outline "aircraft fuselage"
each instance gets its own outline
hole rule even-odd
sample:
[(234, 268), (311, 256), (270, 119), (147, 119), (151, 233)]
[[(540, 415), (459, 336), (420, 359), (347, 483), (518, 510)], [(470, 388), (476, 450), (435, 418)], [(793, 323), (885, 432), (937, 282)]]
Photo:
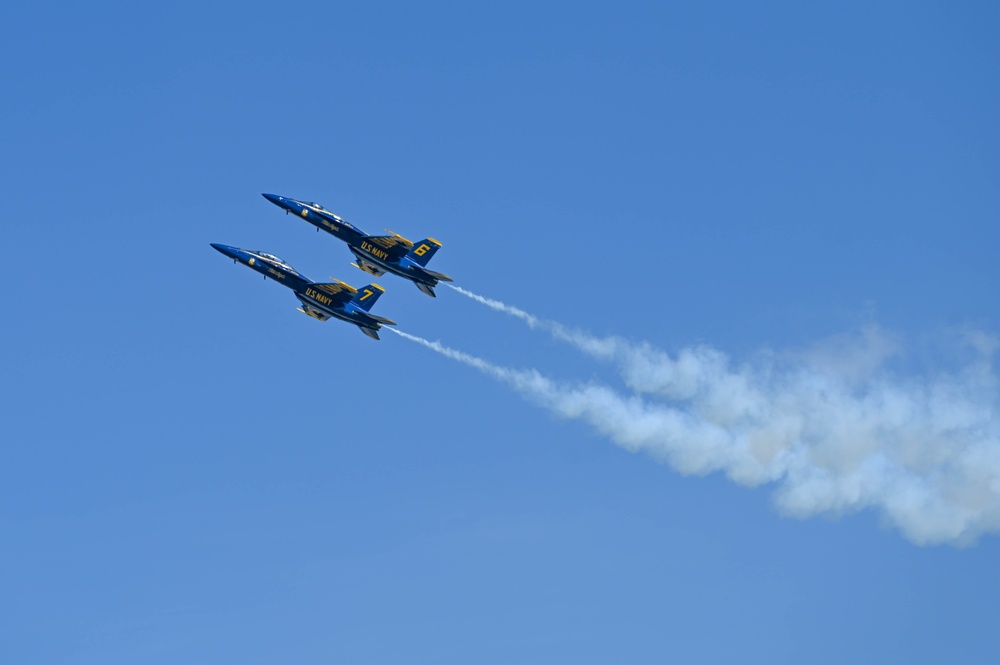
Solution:
[[(293, 290), (296, 295), (306, 308), (304, 312), (316, 319), (335, 318), (359, 326), (368, 336), (373, 336), (370, 331), (377, 331), (382, 323), (389, 321), (370, 314), (351, 299), (345, 302), (337, 300), (328, 293), (324, 293), (323, 289), (332, 286), (319, 284), (302, 275), (273, 255), (250, 251), (235, 247), (213, 243), (212, 247), (224, 255)], [(378, 294), (373, 293), (374, 289), (366, 292), (376, 296), (369, 302), (374, 302)], [(351, 287), (347, 287), (352, 294), (358, 292)], [(343, 284), (335, 285), (339, 290)]]

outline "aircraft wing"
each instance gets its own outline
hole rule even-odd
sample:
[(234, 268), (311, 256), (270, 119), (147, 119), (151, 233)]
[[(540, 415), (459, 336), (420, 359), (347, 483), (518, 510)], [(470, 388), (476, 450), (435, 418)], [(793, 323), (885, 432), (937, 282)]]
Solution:
[(400, 258), (409, 252), (412, 247), (413, 243), (399, 235), (389, 235), (387, 236), (368, 236), (364, 240), (378, 248), (386, 252), (393, 258)]
[(365, 312), (363, 318), (372, 322), (384, 325), (396, 325), (396, 322), (388, 318), (375, 315)]
[(330, 303), (326, 303), (324, 298), (317, 298), (325, 304), (332, 304), (341, 306), (351, 300), (357, 293), (357, 289), (343, 282), (338, 281), (329, 283), (313, 283), (308, 287), (333, 301)]
[(345, 283), (337, 281), (330, 283), (311, 283), (304, 289), (295, 294), (303, 305), (302, 311), (307, 314), (322, 321), (328, 320), (329, 316), (322, 308), (331, 309), (340, 309), (357, 294), (357, 290)]

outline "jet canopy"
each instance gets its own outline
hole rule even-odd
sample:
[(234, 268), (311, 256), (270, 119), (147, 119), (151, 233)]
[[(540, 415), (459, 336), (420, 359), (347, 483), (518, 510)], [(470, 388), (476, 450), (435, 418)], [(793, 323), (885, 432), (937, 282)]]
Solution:
[(267, 253), (263, 252), (257, 252), (258, 256), (270, 262), (278, 264), (294, 272), (296, 271), (286, 262), (282, 259), (272, 254)]

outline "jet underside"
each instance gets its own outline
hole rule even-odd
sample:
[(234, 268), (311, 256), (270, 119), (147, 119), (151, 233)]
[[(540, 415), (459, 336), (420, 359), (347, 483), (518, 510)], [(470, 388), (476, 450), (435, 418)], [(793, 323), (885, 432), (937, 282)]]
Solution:
[(358, 260), (357, 266), (364, 271), (377, 277), (389, 272), (413, 281), (422, 281), (410, 271), (401, 267), (398, 263), (393, 263), (387, 262), (377, 257), (372, 254), (352, 245), (350, 249), (354, 254)]
[(360, 313), (336, 307), (331, 307), (326, 305), (309, 295), (308, 290), (295, 293), (297, 297), (307, 309), (313, 311), (306, 311), (307, 314), (314, 315), (313, 312), (320, 316), (314, 316), (314, 318), (321, 318), (324, 320), (331, 318), (336, 318), (357, 325), (368, 325), (368, 322), (363, 320), (359, 315)]

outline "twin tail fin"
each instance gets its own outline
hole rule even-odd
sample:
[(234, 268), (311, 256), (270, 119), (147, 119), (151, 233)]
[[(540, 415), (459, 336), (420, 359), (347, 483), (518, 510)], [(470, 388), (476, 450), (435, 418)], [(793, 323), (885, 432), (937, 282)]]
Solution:
[(413, 248), (408, 252), (406, 256), (422, 267), (425, 267), (436, 252), (441, 246), (440, 242), (432, 238), (427, 238), (414, 244)]
[(372, 306), (378, 299), (384, 293), (385, 289), (377, 284), (373, 283), (359, 289), (350, 302), (368, 313)]

